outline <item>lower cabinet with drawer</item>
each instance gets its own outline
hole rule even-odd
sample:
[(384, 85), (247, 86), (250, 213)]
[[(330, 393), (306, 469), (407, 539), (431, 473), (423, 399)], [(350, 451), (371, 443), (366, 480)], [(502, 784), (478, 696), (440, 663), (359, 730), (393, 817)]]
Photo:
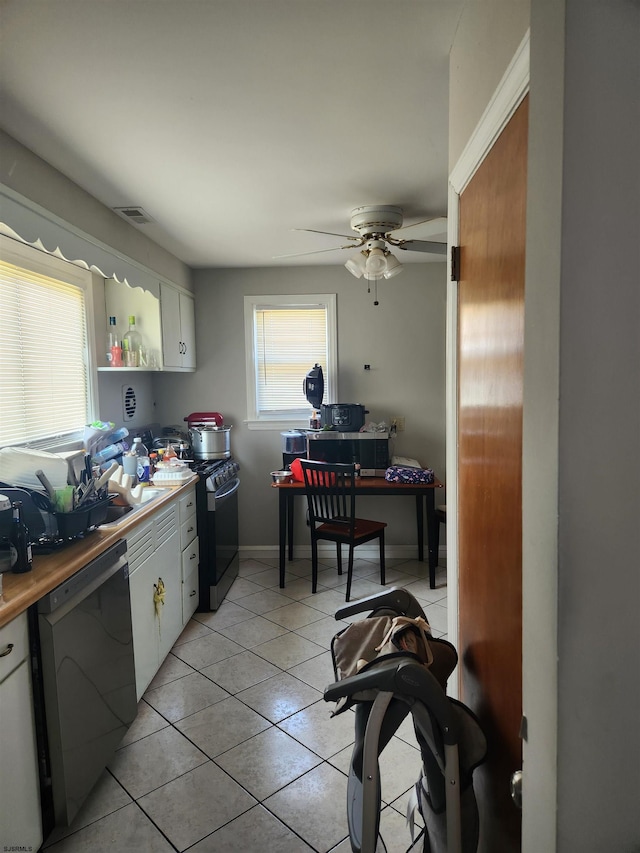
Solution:
[(0, 629), (0, 850), (38, 850), (42, 841), (42, 832), (36, 738), (30, 665), (27, 615), (26, 611)]
[(140, 699), (181, 632), (183, 625), (183, 604), (182, 561), (178, 499), (160, 508), (150, 519), (133, 530), (127, 537), (127, 547), (130, 575), (130, 587), (137, 698)]
[(199, 542), (197, 532), (195, 487), (179, 499), (181, 551), (182, 555), (182, 613), (183, 625), (186, 625), (196, 609), (198, 603), (199, 581), (198, 573), (199, 557)]

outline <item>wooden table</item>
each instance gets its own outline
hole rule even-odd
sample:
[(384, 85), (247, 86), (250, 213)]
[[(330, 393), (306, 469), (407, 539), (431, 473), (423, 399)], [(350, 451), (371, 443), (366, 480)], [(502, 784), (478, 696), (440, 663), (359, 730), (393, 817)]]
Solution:
[[(418, 546), (418, 560), (424, 562), (424, 508), (426, 503), (429, 576), (430, 588), (435, 588), (435, 575), (438, 559), (438, 555), (435, 548), (438, 520), (435, 511), (435, 493), (437, 489), (443, 488), (443, 484), (436, 478), (433, 483), (394, 483), (381, 478), (361, 477), (357, 483), (357, 494), (384, 496), (415, 496)], [(285, 570), (287, 545), (289, 561), (293, 559), (294, 497), (305, 497), (304, 483), (295, 481), (291, 483), (273, 483), (272, 487), (279, 490), (279, 588), (285, 588)]]

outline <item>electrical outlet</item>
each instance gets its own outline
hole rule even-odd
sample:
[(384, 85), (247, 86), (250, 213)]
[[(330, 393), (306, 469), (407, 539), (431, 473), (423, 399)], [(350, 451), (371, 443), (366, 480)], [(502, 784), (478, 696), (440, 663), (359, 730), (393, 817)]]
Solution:
[(405, 417), (393, 417), (391, 422), (392, 426), (395, 426), (397, 432), (404, 431), (405, 429)]

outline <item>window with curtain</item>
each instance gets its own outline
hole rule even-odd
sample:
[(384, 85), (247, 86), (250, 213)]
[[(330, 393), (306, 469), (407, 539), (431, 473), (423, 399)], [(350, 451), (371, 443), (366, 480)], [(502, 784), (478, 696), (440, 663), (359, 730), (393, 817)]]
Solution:
[(90, 296), (91, 274), (87, 271), (3, 237), (0, 246), (0, 431), (2, 445), (29, 444), (44, 446), (62, 443), (82, 435), (83, 426), (92, 420), (92, 386), (87, 335), (87, 300)]
[(336, 294), (311, 294), (302, 296), (245, 296), (245, 327), (247, 362), (247, 417), (250, 428), (282, 428), (287, 425), (308, 427), (311, 408), (304, 395), (303, 382), (307, 373), (317, 363), (322, 366), (325, 382), (325, 399), (332, 399), (336, 392)]

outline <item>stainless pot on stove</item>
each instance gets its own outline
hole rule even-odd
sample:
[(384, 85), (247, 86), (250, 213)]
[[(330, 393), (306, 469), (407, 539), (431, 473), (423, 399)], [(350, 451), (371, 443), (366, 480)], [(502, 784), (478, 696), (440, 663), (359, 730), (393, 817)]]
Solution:
[(222, 417), (219, 413), (195, 413), (186, 417), (194, 460), (212, 460), (229, 458), (231, 454), (230, 447), (230, 434), (231, 426), (225, 426)]

